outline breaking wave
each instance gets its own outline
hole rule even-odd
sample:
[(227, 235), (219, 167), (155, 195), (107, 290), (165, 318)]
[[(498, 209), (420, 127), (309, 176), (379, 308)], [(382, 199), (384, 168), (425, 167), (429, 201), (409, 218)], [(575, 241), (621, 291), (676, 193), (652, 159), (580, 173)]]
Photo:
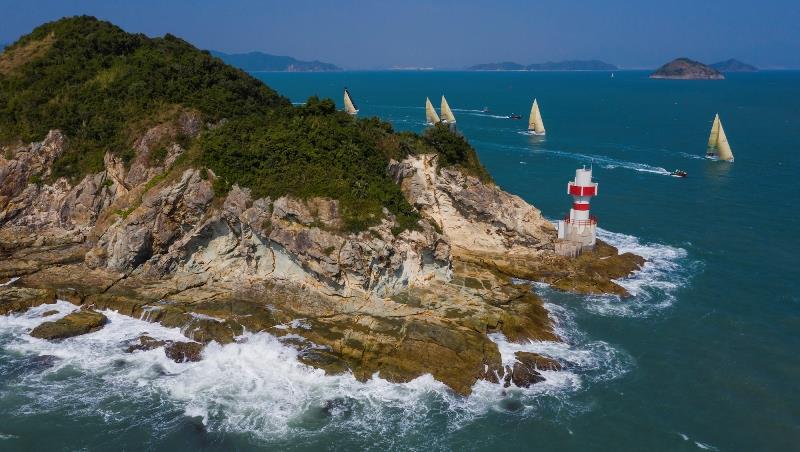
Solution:
[(645, 317), (673, 305), (676, 299), (675, 292), (681, 288), (687, 286), (693, 273), (698, 268), (698, 264), (689, 260), (685, 249), (656, 243), (643, 243), (635, 236), (613, 232), (598, 228), (597, 232), (598, 238), (618, 248), (620, 253), (630, 252), (645, 258), (646, 262), (643, 268), (628, 277), (615, 281), (630, 293), (631, 297), (622, 297), (610, 295), (588, 296), (587, 310), (606, 316)]
[[(510, 343), (500, 333), (489, 336), (498, 345), (504, 362), (513, 366), (514, 351), (530, 351), (556, 359), (564, 366), (564, 371), (540, 371), (546, 380), (529, 388), (503, 388), (501, 384), (479, 380), (468, 397), (458, 396), (428, 374), (407, 383), (392, 383), (376, 375), (362, 383), (349, 374), (329, 375), (298, 362), (298, 351), (268, 333), (244, 333), (234, 344), (208, 344), (199, 363), (174, 363), (159, 349), (126, 353), (127, 346), (143, 332), (158, 340), (187, 340), (178, 328), (168, 328), (106, 310), (109, 323), (100, 331), (56, 342), (34, 339), (26, 333), (42, 322), (62, 317), (78, 308), (61, 300), (55, 304), (37, 306), (22, 314), (0, 316), (0, 348), (12, 357), (11, 363), (0, 361), (7, 379), (2, 392), (11, 391), (26, 399), (9, 414), (21, 416), (43, 412), (67, 410), (70, 416), (102, 416), (109, 423), (152, 425), (154, 439), (194, 418), (204, 432), (240, 435), (273, 444), (327, 433), (370, 438), (383, 447), (423, 440), (413, 438), (421, 426), (436, 422), (450, 433), (494, 412), (513, 416), (558, 418), (587, 410), (569, 396), (593, 383), (619, 377), (630, 369), (631, 359), (605, 342), (586, 340), (566, 309), (552, 304), (546, 305), (564, 343), (548, 342)], [(56, 314), (42, 316), (45, 312), (55, 310)]]

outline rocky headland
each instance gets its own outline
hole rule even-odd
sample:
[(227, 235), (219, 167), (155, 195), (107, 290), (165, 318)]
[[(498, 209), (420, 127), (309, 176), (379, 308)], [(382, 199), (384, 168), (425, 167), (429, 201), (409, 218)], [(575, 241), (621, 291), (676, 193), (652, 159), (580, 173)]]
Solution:
[[(323, 119), (370, 133), (363, 141), (336, 150), (340, 162), (344, 151), (386, 152), (385, 162), (347, 185), (356, 202), (344, 196), (299, 195), (292, 186), (273, 196), (245, 173), (236, 182), (231, 165), (214, 159), (219, 130), (244, 124), (253, 118), (209, 118), (204, 101), (186, 97), (196, 108), (180, 104), (169, 115), (149, 116), (147, 121), (127, 124), (122, 149), (92, 147), (95, 142), (66, 131), (86, 126), (65, 122), (65, 128), (50, 128), (36, 142), (6, 140), (0, 147), (0, 283), (19, 278), (0, 286), (0, 315), (12, 314), (61, 299), (81, 307), (73, 313), (41, 325), (30, 334), (45, 340), (59, 340), (109, 327), (102, 312), (108, 310), (181, 329), (189, 341), (161, 343), (143, 335), (119, 346), (133, 352), (162, 346), (169, 357), (179, 362), (201, 359), (203, 344), (236, 342), (244, 332), (268, 332), (298, 349), (303, 362), (331, 373), (350, 372), (363, 381), (374, 374), (399, 383), (428, 373), (460, 394), (468, 394), (478, 378), (524, 386), (541, 381), (536, 369), (557, 370), (560, 363), (542, 356), (521, 353), (514, 368), (504, 368), (497, 346), (487, 334), (503, 333), (509, 341), (560, 341), (543, 303), (523, 280), (547, 282), (556, 288), (583, 293), (627, 294), (615, 281), (641, 268), (644, 259), (602, 243), (593, 251), (573, 260), (554, 254), (555, 228), (537, 209), (491, 182), (464, 141), (451, 135), (402, 136), (371, 120), (358, 121), (320, 107), (268, 106), (318, 125)], [(0, 75), (0, 88), (12, 87), (26, 58), (46, 58), (46, 42), (28, 40), (11, 46), (15, 54)], [(84, 149), (104, 149), (94, 163), (76, 166)], [(353, 206), (370, 206), (374, 197), (384, 203), (378, 213), (360, 216)], [(341, 142), (317, 140), (307, 156)], [(60, 28), (40, 32), (41, 39), (59, 39)], [(206, 66), (216, 64), (208, 56), (194, 56)], [(71, 19), (95, 26), (92, 18)]]

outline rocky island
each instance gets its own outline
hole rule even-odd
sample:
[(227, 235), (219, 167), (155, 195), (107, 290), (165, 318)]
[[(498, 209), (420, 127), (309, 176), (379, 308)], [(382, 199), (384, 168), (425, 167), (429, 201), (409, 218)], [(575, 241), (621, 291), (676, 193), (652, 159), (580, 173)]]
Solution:
[(81, 307), (72, 314), (39, 326), (30, 333), (41, 340), (60, 340), (110, 327), (103, 312), (108, 310), (182, 329), (187, 341), (165, 343), (142, 334), (119, 345), (132, 353), (160, 347), (175, 361), (201, 360), (203, 344), (236, 342), (244, 331), (272, 333), (298, 349), (303, 362), (331, 373), (350, 372), (361, 380), (376, 374), (399, 383), (428, 373), (460, 394), (468, 394), (478, 379), (525, 386), (542, 380), (536, 369), (560, 369), (558, 361), (530, 353), (518, 353), (514, 368), (503, 368), (498, 347), (487, 334), (502, 333), (509, 341), (560, 341), (542, 301), (520, 279), (545, 282), (561, 290), (626, 295), (615, 281), (641, 268), (644, 259), (600, 242), (594, 251), (571, 260), (555, 254), (556, 229), (535, 207), (496, 186), (465, 139), (443, 127), (430, 128), (425, 134), (399, 133), (377, 118), (355, 119), (337, 110), (331, 101), (314, 98), (297, 107), (251, 76), (171, 35), (153, 39), (90, 17), (73, 17), (42, 25), (0, 53), (0, 262), (0, 316), (63, 299)]
[(721, 80), (725, 78), (718, 70), (699, 62), (686, 58), (678, 58), (662, 66), (650, 75), (650, 79), (672, 79), (695, 80)]

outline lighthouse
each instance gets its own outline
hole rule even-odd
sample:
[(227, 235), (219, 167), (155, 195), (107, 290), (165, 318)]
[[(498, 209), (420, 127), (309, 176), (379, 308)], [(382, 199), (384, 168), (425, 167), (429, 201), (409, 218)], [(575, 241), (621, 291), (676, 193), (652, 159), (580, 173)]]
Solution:
[(567, 184), (567, 194), (573, 196), (573, 203), (568, 216), (558, 222), (558, 237), (559, 241), (556, 245), (556, 252), (563, 255), (575, 257), (585, 250), (591, 250), (596, 242), (596, 228), (597, 222), (596, 218), (590, 215), (590, 199), (598, 194), (598, 184), (592, 181), (592, 169), (582, 168), (576, 170), (575, 179)]

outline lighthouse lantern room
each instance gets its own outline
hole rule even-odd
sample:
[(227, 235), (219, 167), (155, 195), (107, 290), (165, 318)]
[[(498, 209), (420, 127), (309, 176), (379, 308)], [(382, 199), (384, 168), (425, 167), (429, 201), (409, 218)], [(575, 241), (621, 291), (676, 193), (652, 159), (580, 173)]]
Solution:
[(570, 181), (567, 186), (567, 193), (573, 197), (573, 204), (568, 216), (558, 222), (558, 235), (559, 241), (556, 245), (556, 250), (560, 255), (576, 256), (583, 251), (592, 249), (596, 242), (596, 233), (597, 219), (590, 214), (590, 198), (598, 194), (598, 184), (592, 181), (592, 169), (583, 168), (577, 169), (574, 181)]

